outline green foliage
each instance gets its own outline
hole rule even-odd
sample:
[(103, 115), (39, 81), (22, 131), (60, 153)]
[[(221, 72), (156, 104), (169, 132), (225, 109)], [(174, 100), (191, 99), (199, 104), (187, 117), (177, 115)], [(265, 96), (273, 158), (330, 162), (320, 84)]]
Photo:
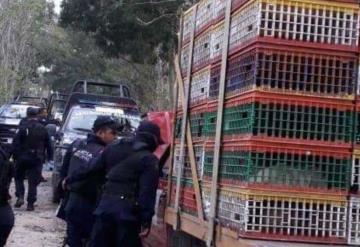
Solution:
[(167, 60), (172, 56), (173, 50), (176, 46), (176, 32), (178, 23), (179, 9), (183, 4), (183, 0), (159, 0), (155, 1), (147, 0), (127, 0), (122, 1), (116, 0), (64, 0), (62, 7), (63, 9), (61, 14), (60, 23), (63, 27), (70, 27), (84, 31), (95, 38), (97, 43), (105, 52), (109, 56), (116, 57), (120, 54), (128, 54), (133, 61), (140, 63), (155, 63), (159, 55)]

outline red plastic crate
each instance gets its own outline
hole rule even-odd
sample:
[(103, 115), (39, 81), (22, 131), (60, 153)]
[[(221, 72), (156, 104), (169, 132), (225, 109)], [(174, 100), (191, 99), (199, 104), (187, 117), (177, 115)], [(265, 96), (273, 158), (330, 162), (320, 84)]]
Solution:
[[(198, 214), (197, 213), (197, 207), (195, 194), (194, 189), (191, 184), (183, 184), (180, 188), (180, 197), (179, 199), (181, 211), (194, 215)], [(175, 204), (176, 190), (176, 183), (172, 181), (171, 192), (171, 197), (170, 204), (174, 205)]]

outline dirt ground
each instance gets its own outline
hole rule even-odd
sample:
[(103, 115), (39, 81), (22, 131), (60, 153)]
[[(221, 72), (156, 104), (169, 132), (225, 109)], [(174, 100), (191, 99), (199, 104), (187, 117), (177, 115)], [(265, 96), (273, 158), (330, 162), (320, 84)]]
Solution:
[[(40, 184), (38, 188), (38, 200), (34, 212), (26, 212), (26, 203), (21, 209), (14, 209), (15, 215), (15, 225), (9, 238), (6, 247), (57, 247), (62, 246), (62, 242), (65, 234), (65, 223), (55, 217), (56, 205), (51, 203), (51, 173), (48, 172), (43, 172), (47, 182)], [(11, 193), (13, 197), (12, 202), (11, 200), (12, 206), (15, 202), (14, 187), (12, 184)], [(28, 183), (25, 180), (25, 185)]]

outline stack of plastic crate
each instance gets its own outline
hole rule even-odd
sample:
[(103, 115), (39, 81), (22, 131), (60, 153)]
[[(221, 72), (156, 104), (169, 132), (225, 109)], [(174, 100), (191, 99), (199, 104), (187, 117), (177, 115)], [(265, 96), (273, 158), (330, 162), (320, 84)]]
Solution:
[(349, 210), (348, 223), (348, 243), (354, 245), (360, 245), (360, 193), (359, 189), (360, 183), (360, 99), (359, 88), (360, 84), (358, 83), (357, 87), (357, 92), (355, 108), (355, 113), (354, 140), (354, 144), (352, 165), (351, 188), (351, 192), (349, 198), (348, 206)]
[[(349, 201), (348, 196), (360, 168), (360, 157), (352, 154), (354, 139), (354, 128), (359, 128), (353, 120), (359, 114), (354, 112), (355, 91), (358, 78), (359, 52), (359, 5), (356, 1), (292, 0), (233, 0), (232, 4), (225, 88), (219, 180), (217, 216), (222, 226), (238, 233), (240, 237), (311, 242), (360, 244), (360, 199), (353, 195)], [(181, 56), (182, 77), (186, 81), (186, 71), (191, 70), (191, 78), (185, 88), (190, 86), (189, 117), (194, 146), (203, 150), (202, 159), (197, 159), (198, 173), (201, 171), (203, 206), (207, 217), (209, 212), (210, 198), (210, 186), (212, 178), (216, 123), (224, 32), (225, 0), (204, 0), (184, 14)], [(196, 11), (192, 67), (188, 69), (192, 20)], [(179, 107), (177, 118), (177, 143), (180, 143), (182, 109)], [(185, 168), (182, 177), (190, 177)], [(174, 161), (174, 166), (180, 166)]]

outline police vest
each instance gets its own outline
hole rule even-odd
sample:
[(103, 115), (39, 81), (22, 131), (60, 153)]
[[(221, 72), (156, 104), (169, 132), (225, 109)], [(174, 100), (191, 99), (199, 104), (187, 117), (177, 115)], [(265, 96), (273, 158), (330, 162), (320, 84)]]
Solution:
[(151, 155), (150, 151), (145, 149), (133, 150), (132, 145), (128, 145), (123, 147), (129, 150), (129, 156), (128, 156), (116, 164), (108, 173), (106, 177), (106, 182), (103, 191), (104, 195), (108, 195), (122, 199), (127, 199), (136, 202), (138, 195), (139, 188), (138, 184), (140, 172), (140, 167), (142, 160), (145, 156)]
[(48, 136), (47, 130), (41, 124), (36, 121), (28, 121), (25, 126), (22, 127), (20, 131), (21, 131), (22, 135), (21, 136), (21, 152), (33, 156), (42, 160), (45, 158), (45, 145), (46, 139)]
[[(73, 145), (72, 156), (70, 160), (69, 168), (68, 172), (68, 176), (71, 176), (75, 174), (85, 170), (89, 168), (89, 164), (92, 160), (100, 155), (103, 150), (105, 146), (99, 144), (95, 142), (89, 142), (85, 139), (86, 140), (82, 140), (78, 139), (80, 140), (75, 141)], [(73, 183), (71, 186), (70, 191), (78, 194), (90, 199), (95, 199), (96, 195), (96, 189), (97, 185), (94, 184), (92, 180), (86, 179)]]

